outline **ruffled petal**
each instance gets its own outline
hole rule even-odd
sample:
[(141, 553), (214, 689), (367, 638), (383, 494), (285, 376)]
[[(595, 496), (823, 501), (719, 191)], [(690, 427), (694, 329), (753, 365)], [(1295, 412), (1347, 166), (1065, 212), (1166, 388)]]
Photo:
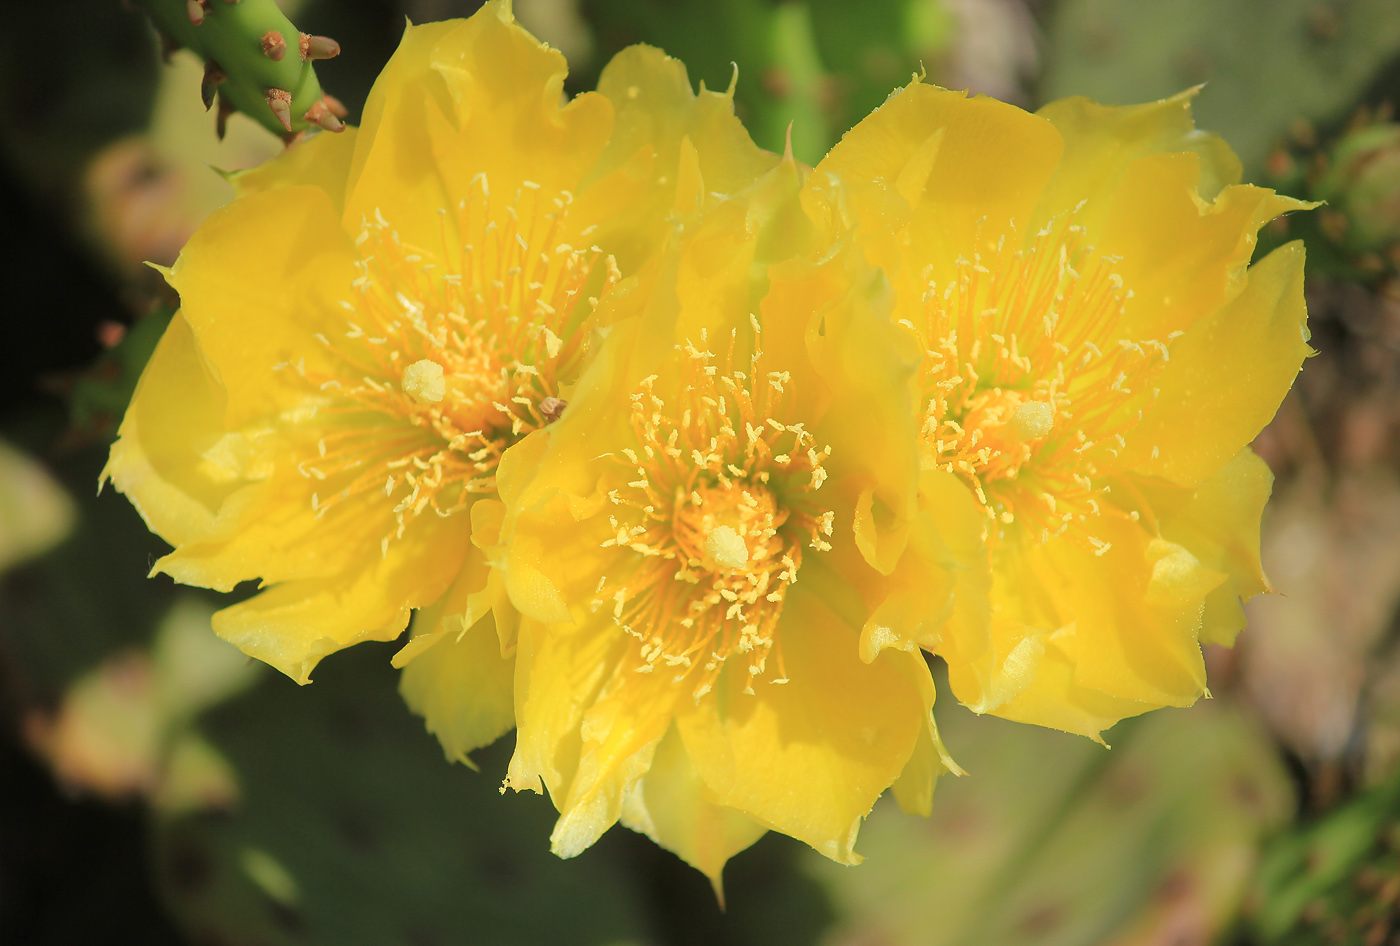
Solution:
[(338, 133), (318, 133), (296, 142), (268, 161), (256, 167), (234, 173), (230, 176), (239, 197), (284, 187), (306, 185), (317, 186), (327, 193), (338, 213), (343, 212), (351, 161), (357, 144), (358, 128), (348, 127)]
[[(565, 791), (555, 796), (561, 815), (551, 835), (551, 850), (562, 857), (573, 857), (592, 845), (621, 816), (623, 800), (651, 768), (654, 751), (670, 725), (671, 709), (681, 690), (678, 680), (664, 667), (647, 675), (620, 669), (582, 716), (579, 726), (582, 741), (577, 765)], [(616, 633), (616, 626), (610, 624), (609, 630)]]
[(1158, 518), (1162, 537), (1187, 549), (1207, 567), (1230, 576), (1206, 601), (1200, 641), (1230, 646), (1245, 622), (1241, 602), (1271, 589), (1260, 562), (1260, 519), (1272, 488), (1273, 476), (1267, 465), (1247, 447), (1194, 489), (1173, 491), (1143, 487)]
[(1100, 552), (1077, 544), (1067, 535), (1001, 558), (993, 600), (994, 622), (1000, 617), (1051, 630), (1045, 640), (1073, 663), (1075, 684), (1112, 697), (1142, 704), (1143, 708), (1190, 705), (1205, 691), (1205, 671), (1199, 643), (1202, 609), (1207, 598), (1228, 576), (1205, 565), (1182, 546), (1150, 535), (1140, 524), (1105, 517), (1095, 524), (1095, 531), (1109, 546)]
[[(424, 717), (426, 728), (438, 738), (448, 759), (474, 767), (468, 754), (497, 740), (515, 726), (513, 693), (514, 659), (502, 657), (495, 622), (490, 613), (464, 628), (460, 618), (443, 621), (438, 615), (455, 609), (452, 603), (444, 601), (417, 613), (414, 624), (439, 629), (414, 638), (419, 648), (405, 661), (401, 661), (400, 692), (411, 710)], [(456, 631), (443, 626), (449, 624), (457, 625)]]
[[(622, 49), (602, 71), (597, 91), (611, 102), (616, 116), (611, 136), (597, 164), (583, 184), (576, 207), (580, 214), (600, 223), (596, 240), (615, 254), (623, 271), (630, 271), (655, 250), (655, 234), (660, 232), (673, 208), (697, 211), (702, 205), (743, 190), (778, 163), (778, 157), (755, 146), (733, 111), (732, 93), (693, 92), (684, 65), (655, 48), (639, 45)], [(698, 203), (682, 184), (687, 161), (693, 161)]]
[(1124, 301), (1118, 336), (1136, 341), (1151, 339), (1164, 342), (1220, 309), (1244, 288), (1246, 267), (1253, 253), (1260, 226), (1283, 213), (1313, 206), (1262, 188), (1245, 185), (1228, 186), (1208, 205), (1198, 195), (1202, 168), (1199, 156), (1189, 151), (1141, 157), (1126, 169), (1105, 213), (1103, 225), (1091, 234), (1095, 252), (1112, 260), (1111, 269), (1133, 293)]
[(757, 841), (767, 829), (742, 813), (714, 803), (690, 760), (678, 730), (674, 725), (656, 747), (650, 768), (624, 799), (620, 820), (626, 827), (644, 834), (706, 875), (723, 905), (722, 870), (728, 860)]
[[(892, 274), (900, 267), (886, 236), (907, 225), (908, 261), (914, 279), (927, 279), (922, 267), (932, 265), (933, 278), (941, 282), (951, 271), (954, 259), (991, 248), (1012, 222), (1027, 220), (1059, 161), (1063, 145), (1051, 122), (985, 96), (972, 97), (916, 82), (899, 91), (847, 133), (817, 167), (813, 187), (823, 187), (823, 175), (839, 180), (851, 219), (868, 245), (872, 260)], [(917, 308), (918, 294), (909, 301)]]
[(374, 552), (358, 566), (328, 578), (281, 582), (242, 603), (215, 613), (213, 620), (214, 631), (253, 657), (266, 662), (304, 685), (321, 657), (364, 640), (393, 640), (408, 623), (410, 609), (432, 604), (460, 573), (469, 537), (469, 525), (459, 516), (424, 523), (388, 547), (383, 557)]
[(1249, 269), (1248, 282), (1230, 304), (1201, 320), (1171, 345), (1171, 360), (1154, 380), (1159, 395), (1130, 434), (1123, 458), (1125, 468), (1187, 486), (1197, 484), (1219, 469), (1271, 419), (1309, 352), (1303, 284), (1304, 247), (1300, 241), (1279, 248)]
[(527, 180), (551, 193), (575, 189), (601, 153), (612, 126), (612, 108), (605, 97), (588, 92), (561, 106), (566, 65), (562, 55), (537, 41), (514, 22), (507, 2), (492, 2), (471, 19), (408, 28), (402, 44), (382, 74), (368, 102), (350, 174), (350, 189), (345, 208), (346, 227), (353, 232), (380, 213), (412, 246), (439, 247), (444, 236), (438, 208), (454, 206), (474, 190), (476, 176), (484, 174), (492, 208), (501, 214)]
[[(749, 681), (743, 667), (724, 670), (714, 698), (678, 707), (677, 722), (689, 756), (716, 803), (739, 810), (760, 823), (802, 840), (833, 860), (854, 865), (862, 859), (852, 850), (860, 823), (880, 794), (902, 774), (928, 724), (930, 708), (921, 684), (929, 674), (921, 656), (889, 650), (868, 665), (858, 659), (856, 631), (815, 594), (795, 592), (788, 597), (783, 617), (782, 648), (789, 684), (759, 684), (753, 696), (743, 692)], [(824, 577), (815, 573), (803, 580), (820, 583)]]
[(1217, 135), (1195, 129), (1190, 106), (1200, 89), (1196, 88), (1157, 102), (1126, 106), (1106, 106), (1078, 96), (1057, 100), (1042, 107), (1037, 114), (1051, 122), (1065, 139), (1064, 157), (1043, 195), (1033, 220), (1038, 228), (1059, 214), (1075, 210), (1077, 223), (1096, 231), (1123, 176), (1135, 160), (1150, 154), (1190, 151), (1198, 156), (1201, 169), (1199, 192), (1204, 199), (1211, 200), (1225, 187), (1240, 182), (1241, 164), (1228, 145)]
[(225, 429), (232, 431), (270, 420), (309, 400), (306, 386), (294, 368), (326, 371), (330, 355), (315, 334), (338, 335), (344, 333), (344, 319), (337, 302), (347, 297), (356, 276), (354, 247), (340, 226), (332, 199), (317, 186), (288, 186), (235, 201), (214, 213), (189, 240), (169, 275), (169, 282), (181, 294), (183, 312), (213, 377), (222, 384), (226, 394)]
[[(868, 662), (887, 646), (910, 650), (922, 647), (942, 655), (951, 662), (968, 663), (988, 651), (986, 598), (991, 582), (989, 560), (983, 538), (985, 518), (964, 484), (953, 475), (940, 470), (922, 472), (918, 515), (909, 534), (909, 541), (888, 583), (885, 600), (876, 607), (861, 630), (861, 657)], [(961, 619), (951, 621), (956, 609)]]
[(187, 321), (177, 312), (159, 342), (139, 380), (102, 475), (129, 497), (150, 528), (174, 546), (207, 538), (214, 530), (218, 510), (231, 491), (240, 486), (236, 476), (203, 456), (222, 439), (225, 401), (221, 388), (206, 369)]
[(1154, 704), (1134, 701), (1111, 696), (1075, 683), (1075, 661), (1052, 641), (1044, 645), (1044, 655), (1038, 660), (1034, 680), (1011, 700), (994, 711), (995, 715), (1012, 720), (1056, 729), (1085, 736), (1103, 744), (1102, 732), (1121, 720), (1159, 707)]
[(516, 791), (530, 790), (540, 792), (547, 789), (552, 798), (562, 801), (579, 763), (583, 742), (579, 729), (584, 716), (614, 672), (628, 639), (620, 634), (597, 633), (595, 628), (545, 624), (525, 616), (519, 627), (514, 688), (517, 728), (516, 748), (509, 767), (506, 784)]

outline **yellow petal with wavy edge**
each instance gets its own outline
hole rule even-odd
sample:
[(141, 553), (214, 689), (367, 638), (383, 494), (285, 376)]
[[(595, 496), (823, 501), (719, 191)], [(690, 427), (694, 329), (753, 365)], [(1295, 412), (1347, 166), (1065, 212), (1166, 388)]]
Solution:
[(1143, 474), (1161, 477), (1181, 485), (1195, 485), (1223, 466), (1246, 443), (1252, 440), (1271, 418), (1308, 354), (1306, 308), (1303, 292), (1304, 247), (1300, 241), (1280, 247), (1249, 269), (1248, 283), (1229, 305), (1200, 321), (1172, 344), (1172, 359), (1155, 379), (1160, 393), (1129, 437), (1124, 459)]
[(205, 455), (218, 449), (223, 433), (224, 397), (221, 389), (206, 370), (189, 326), (178, 312), (159, 342), (135, 390), (102, 476), (130, 497), (149, 527), (176, 545), (207, 539), (214, 533), (219, 508), (239, 480), (236, 472)]
[(802, 840), (833, 860), (854, 865), (862, 859), (853, 849), (860, 823), (879, 795), (903, 773), (927, 728), (929, 710), (921, 684), (928, 671), (920, 655), (888, 650), (867, 665), (858, 658), (855, 635), (847, 622), (819, 599), (820, 590), (792, 594), (785, 605), (787, 618), (803, 631), (785, 637), (783, 654), (789, 682), (778, 686), (760, 685), (752, 696), (746, 695), (747, 674), (727, 671), (716, 686), (717, 698), (679, 708), (677, 722), (691, 760), (717, 803), (739, 810), (760, 823)]
[(714, 803), (689, 757), (677, 728), (672, 726), (656, 747), (650, 768), (624, 799), (620, 819), (625, 826), (646, 835), (662, 847), (674, 853), (709, 877), (722, 907), (724, 900), (721, 871), (728, 860), (757, 841), (768, 830), (739, 811)]
[[(684, 65), (655, 48), (639, 45), (621, 50), (602, 70), (597, 91), (613, 105), (615, 122), (608, 144), (580, 195), (580, 207), (604, 220), (598, 232), (614, 249), (623, 268), (650, 255), (654, 247), (638, 240), (636, 235), (649, 231), (668, 215), (685, 189), (681, 186), (682, 142), (688, 143), (702, 203), (743, 190), (777, 163), (777, 156), (756, 147), (733, 112), (732, 93), (693, 92)], [(698, 210), (692, 196), (688, 210)]]
[(1075, 211), (1078, 220), (1090, 230), (1097, 229), (1125, 172), (1136, 159), (1159, 153), (1191, 152), (1199, 156), (1202, 172), (1199, 195), (1210, 201), (1226, 186), (1239, 183), (1242, 165), (1227, 144), (1217, 135), (1195, 129), (1190, 107), (1199, 87), (1157, 102), (1126, 106), (1106, 106), (1082, 97), (1069, 97), (1046, 104), (1036, 114), (1050, 121), (1063, 136), (1065, 149), (1061, 164), (1048, 184), (1033, 219), (1041, 227), (1057, 214)]
[[(515, 725), (513, 697), (514, 659), (501, 657), (499, 639), (492, 614), (462, 629), (460, 618), (450, 623), (458, 624), (457, 630), (447, 629), (418, 638), (420, 649), (404, 664), (399, 689), (410, 709), (423, 717), (428, 730), (438, 738), (449, 761), (456, 761), (475, 768), (468, 754), (497, 740)], [(415, 616), (415, 623), (422, 621), (427, 627), (440, 627), (447, 622), (433, 620), (436, 615), (453, 608), (440, 602)]]
[[(923, 265), (932, 265), (940, 280), (956, 257), (994, 244), (1010, 222), (1027, 219), (1058, 162), (1063, 145), (1051, 122), (990, 98), (945, 90), (915, 81), (889, 98), (880, 108), (853, 127), (817, 166), (813, 187), (822, 187), (824, 176), (832, 176), (848, 189), (852, 221), (876, 248), (882, 245), (882, 235), (909, 226), (904, 243)], [(872, 258), (893, 276), (899, 261), (878, 252)], [(912, 274), (920, 276), (921, 264)]]
[(1174, 491), (1180, 495), (1172, 496), (1168, 487), (1149, 495), (1154, 509), (1158, 511), (1162, 537), (1192, 550), (1206, 567), (1229, 574), (1229, 580), (1207, 598), (1200, 636), (1202, 642), (1230, 646), (1245, 622), (1241, 602), (1271, 589), (1260, 562), (1260, 517), (1271, 492), (1273, 476), (1267, 465), (1247, 447), (1194, 489)]
[[(652, 673), (641, 679), (628, 678), (631, 668), (617, 669), (582, 715), (579, 724), (580, 743), (578, 760), (566, 787), (555, 795), (561, 814), (551, 835), (551, 851), (562, 857), (576, 856), (596, 841), (621, 815), (623, 800), (650, 769), (655, 749), (669, 726), (672, 708), (678, 696), (678, 689), (665, 673)], [(539, 698), (550, 700), (556, 698), (542, 689), (535, 691)]]
[(1114, 262), (1113, 271), (1134, 294), (1122, 301), (1120, 332), (1127, 339), (1168, 341), (1235, 297), (1244, 287), (1245, 268), (1254, 250), (1257, 229), (1281, 213), (1313, 206), (1248, 184), (1228, 187), (1210, 204), (1203, 206), (1197, 192), (1201, 164), (1194, 152), (1146, 156), (1129, 167), (1115, 193), (1101, 230), (1093, 235), (1093, 250)]
[(301, 362), (307, 371), (330, 371), (331, 359), (314, 335), (344, 334), (344, 319), (335, 315), (357, 275), (353, 242), (341, 228), (331, 198), (321, 189), (308, 186), (288, 186), (242, 198), (216, 211), (190, 239), (170, 273), (169, 282), (181, 296), (183, 314), (214, 377), (222, 384), (226, 399), (224, 423), (230, 432), (258, 423), (306, 400), (306, 384), (288, 366)]
[(1075, 665), (1072, 658), (1052, 642), (1045, 644), (1043, 657), (1039, 658), (1034, 681), (1007, 703), (996, 710), (994, 714), (1008, 719), (1061, 730), (1085, 736), (1103, 744), (1102, 732), (1121, 720), (1158, 707), (1111, 696), (1075, 683)]
[(304, 684), (320, 658), (363, 640), (390, 640), (398, 636), (408, 623), (410, 609), (429, 605), (446, 591), (462, 567), (468, 535), (466, 525), (458, 518), (426, 523), (389, 547), (384, 555), (373, 554), (362, 562), (328, 578), (280, 582), (246, 601), (216, 613), (213, 619), (214, 631), (250, 655), (266, 662)]
[[(891, 577), (886, 596), (864, 624), (861, 637), (861, 658), (868, 662), (887, 646), (911, 651), (920, 648), (942, 653), (959, 662), (970, 662), (989, 649), (986, 600), (991, 581), (989, 563), (984, 542), (985, 518), (964, 485), (953, 475), (937, 469), (923, 471), (920, 479), (919, 510), (907, 544)], [(859, 505), (854, 526), (860, 543), (861, 518)], [(951, 620), (956, 610), (962, 619)]]
[(262, 165), (233, 173), (230, 177), (238, 196), (246, 196), (282, 187), (308, 185), (318, 186), (329, 195), (338, 213), (343, 211), (350, 168), (359, 133), (357, 128), (347, 126), (341, 133), (319, 133), (296, 142)]
[(345, 215), (347, 227), (354, 228), (382, 212), (407, 243), (434, 248), (443, 243), (443, 222), (436, 208), (455, 206), (485, 179), (492, 208), (505, 208), (522, 188), (535, 185), (548, 194), (575, 189), (601, 153), (612, 126), (611, 108), (604, 97), (588, 92), (561, 106), (566, 64), (561, 54), (544, 46), (513, 22), (508, 4), (493, 1), (470, 19), (410, 28), (382, 78), (367, 106), (352, 166)]
[[(1064, 536), (1043, 545), (1030, 545), (1001, 554), (996, 574), (994, 629), (1002, 622), (1025, 625), (1025, 640), (1041, 634), (1046, 657), (1052, 650), (1071, 663), (1075, 686), (1136, 706), (1136, 712), (1168, 705), (1189, 705), (1204, 692), (1205, 674), (1199, 643), (1201, 612), (1207, 598), (1228, 576), (1204, 565), (1184, 547), (1152, 536), (1134, 522), (1100, 523), (1101, 533), (1110, 544), (1101, 554)], [(990, 711), (1003, 716), (1024, 703), (1013, 701)], [(1023, 695), (1043, 687), (1038, 670)], [(1035, 597), (1024, 594), (1025, 588), (1035, 588)]]
[(566, 795), (582, 754), (583, 738), (579, 730), (585, 713), (612, 677), (625, 643), (614, 635), (596, 633), (570, 625), (549, 627), (525, 616), (519, 630), (514, 691), (517, 732), (516, 746), (505, 783), (515, 790), (547, 791), (559, 804)]

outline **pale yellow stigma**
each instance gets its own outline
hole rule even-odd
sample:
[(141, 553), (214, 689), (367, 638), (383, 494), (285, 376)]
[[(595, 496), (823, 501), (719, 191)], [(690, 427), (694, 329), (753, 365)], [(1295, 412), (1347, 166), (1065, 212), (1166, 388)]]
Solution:
[(440, 403), (446, 395), (446, 382), (442, 366), (433, 361), (425, 359), (413, 363), (404, 370), (402, 385), (403, 391), (419, 404)]
[(1053, 426), (1053, 409), (1050, 404), (1042, 401), (1025, 401), (1018, 406), (1012, 415), (1010, 426), (1015, 436), (1024, 441), (1029, 441), (1044, 438), (1050, 433)]
[(710, 531), (705, 540), (705, 550), (713, 561), (725, 568), (736, 569), (746, 566), (749, 560), (749, 551), (743, 538), (730, 526), (720, 525)]

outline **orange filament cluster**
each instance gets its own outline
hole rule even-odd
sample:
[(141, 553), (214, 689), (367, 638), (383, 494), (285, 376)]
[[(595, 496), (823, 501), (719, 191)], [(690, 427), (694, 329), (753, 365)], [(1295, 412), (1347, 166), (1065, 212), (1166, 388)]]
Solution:
[(292, 366), (313, 390), (311, 414), (317, 419), (315, 452), (297, 466), (302, 475), (327, 482), (311, 499), (318, 516), (353, 497), (382, 495), (395, 524), (381, 542), (381, 551), (428, 507), (444, 517), (469, 507), (472, 495), (494, 491), (496, 466), (503, 451), (526, 434), (557, 419), (563, 407), (558, 385), (576, 372), (583, 355), (579, 325), (620, 278), (614, 262), (595, 246), (578, 248), (567, 241), (570, 193), (547, 194), (527, 180), (508, 202), (493, 204), (486, 175), (477, 175), (470, 196), (442, 215), (442, 245), (435, 251), (408, 245), (377, 211), (356, 240), (360, 255), (353, 299), (341, 301), (346, 330), (338, 337), (315, 336), (329, 357), (330, 369), (310, 372), (301, 361)]
[[(1085, 231), (1068, 217), (1042, 229), (1028, 246), (1011, 236), (1002, 238), (990, 258), (957, 259), (954, 277), (944, 286), (928, 282), (922, 336), (927, 355), (921, 369), (924, 409), (921, 443), (925, 462), (963, 477), (990, 517), (1002, 527), (1019, 521), (1042, 541), (1114, 510), (1101, 500), (1127, 432), (1140, 420), (1143, 409), (1155, 395), (1151, 381), (1168, 356), (1166, 341), (1121, 338), (1119, 324), (1132, 292), (1110, 268), (1118, 261), (1080, 245)], [(1110, 544), (1077, 528), (1099, 555)]]
[(618, 626), (636, 639), (636, 671), (649, 673), (660, 667), (673, 671), (675, 683), (691, 677), (696, 700), (711, 690), (722, 665), (737, 654), (747, 656), (750, 694), (753, 681), (767, 673), (770, 655), (777, 667), (771, 683), (787, 682), (775, 633), (786, 594), (797, 579), (805, 547), (828, 551), (834, 515), (817, 504), (815, 494), (825, 481), (829, 448), (819, 449), (802, 423), (788, 424), (792, 400), (787, 372), (764, 372), (758, 322), (752, 319), (754, 350), (745, 373), (735, 367), (735, 333), (722, 369), (713, 353), (689, 344), (676, 347), (682, 361), (679, 384), (663, 386), (670, 396), (659, 394), (656, 375), (644, 379), (631, 397), (631, 424), (638, 449), (624, 449), (627, 484), (608, 493), (615, 509), (610, 521), (614, 535), (602, 545), (632, 550), (621, 576), (601, 579), (593, 607), (609, 607)]

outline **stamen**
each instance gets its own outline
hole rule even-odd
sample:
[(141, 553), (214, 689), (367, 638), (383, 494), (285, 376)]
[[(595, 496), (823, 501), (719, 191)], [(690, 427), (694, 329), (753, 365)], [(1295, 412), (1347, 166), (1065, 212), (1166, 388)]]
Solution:
[(930, 281), (924, 294), (926, 319), (919, 331), (927, 356), (920, 367), (925, 409), (920, 434), (925, 465), (953, 472), (965, 480), (997, 528), (1025, 519), (1031, 534), (1046, 540), (1065, 531), (1068, 524), (1119, 511), (1094, 499), (1108, 488), (1104, 479), (1154, 391), (1150, 381), (1167, 359), (1167, 345), (1157, 340), (1119, 338), (1115, 333), (1123, 307), (1132, 292), (1110, 268), (1118, 262), (1079, 245), (1086, 232), (1068, 215), (1051, 223), (1026, 243), (1015, 235), (1000, 241), (994, 254), (957, 261), (953, 278), (939, 287)]
[(649, 634), (636, 650), (637, 672), (646, 672), (659, 662), (682, 669), (676, 681), (689, 681), (695, 699), (709, 692), (726, 661), (743, 654), (750, 679), (768, 674), (770, 653), (782, 679), (782, 656), (775, 632), (787, 588), (796, 581), (804, 547), (828, 549), (821, 535), (830, 532), (833, 513), (814, 504), (814, 484), (820, 485), (829, 448), (818, 448), (804, 426), (776, 420), (791, 415), (791, 397), (761, 369), (763, 357), (756, 323), (748, 371), (735, 370), (736, 333), (722, 365), (714, 354), (689, 343), (676, 347), (683, 363), (673, 396), (661, 397), (655, 375), (642, 379), (631, 397), (635, 447), (622, 447), (614, 457), (619, 486), (607, 493), (618, 515), (603, 546), (635, 555), (631, 567), (609, 568), (611, 579), (599, 586), (594, 607), (607, 605), (619, 629), (648, 628)]
[(317, 516), (334, 515), (353, 501), (356, 516), (377, 515), (385, 528), (384, 553), (418, 515), (450, 516), (468, 509), (474, 496), (494, 491), (497, 461), (510, 444), (561, 416), (557, 377), (578, 370), (589, 334), (578, 327), (619, 278), (614, 264), (595, 249), (574, 250), (560, 197), (542, 188), (523, 188), (510, 206), (491, 209), (486, 176), (478, 174), (470, 196), (441, 215), (441, 246), (409, 246), (377, 210), (358, 236), (354, 301), (340, 300), (344, 327), (320, 336), (318, 349), (329, 356), (329, 368), (310, 372), (301, 358), (292, 363), (307, 389), (307, 446), (299, 468), (318, 482)]

